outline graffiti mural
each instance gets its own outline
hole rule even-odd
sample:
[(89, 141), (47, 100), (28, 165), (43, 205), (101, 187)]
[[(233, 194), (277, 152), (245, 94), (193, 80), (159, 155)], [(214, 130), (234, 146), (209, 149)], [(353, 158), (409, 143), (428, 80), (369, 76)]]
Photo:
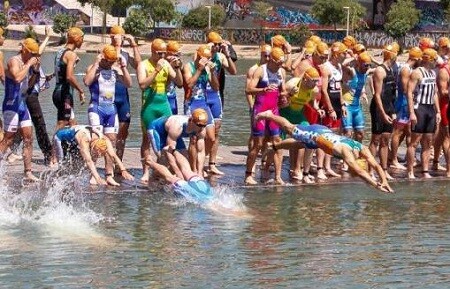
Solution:
[(7, 12), (8, 23), (13, 24), (42, 25), (49, 24), (53, 24), (52, 17), (58, 13), (65, 13), (75, 15), (78, 20), (77, 24), (82, 25), (89, 24), (89, 18), (85, 15), (77, 10), (68, 10), (59, 4), (52, 0), (11, 0), (7, 1), (3, 1), (2, 10)]

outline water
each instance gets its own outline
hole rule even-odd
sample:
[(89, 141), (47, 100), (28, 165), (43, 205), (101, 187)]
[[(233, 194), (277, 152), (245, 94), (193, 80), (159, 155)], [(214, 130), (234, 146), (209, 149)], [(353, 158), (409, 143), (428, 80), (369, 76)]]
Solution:
[[(444, 181), (406, 182), (395, 184), (396, 194), (388, 195), (379, 193), (362, 183), (321, 186), (246, 188), (223, 185), (216, 187), (213, 200), (206, 203), (198, 203), (177, 198), (163, 188), (156, 188), (151, 191), (131, 183), (120, 188), (101, 191), (89, 188), (87, 175), (55, 176), (48, 172), (43, 183), (23, 186), (20, 182), (10, 187), (0, 183), (0, 288), (40, 288), (44, 287), (99, 288), (368, 288), (448, 288), (450, 281), (450, 207), (448, 183)], [(229, 145), (245, 145), (248, 129), (248, 115), (243, 91), (244, 75), (228, 77), (224, 126), (222, 142)], [(48, 124), (56, 122), (50, 91), (41, 96)], [(133, 119), (130, 145), (139, 145), (139, 120)], [(132, 94), (134, 116), (138, 116), (140, 93), (135, 87)], [(87, 123), (86, 107), (76, 105), (80, 123)], [(94, 55), (83, 55), (77, 73), (93, 59)], [(239, 68), (241, 73), (254, 61), (242, 61)], [(52, 55), (45, 54), (44, 64), (51, 63)], [(8, 177), (5, 167), (0, 167), (0, 176)]]

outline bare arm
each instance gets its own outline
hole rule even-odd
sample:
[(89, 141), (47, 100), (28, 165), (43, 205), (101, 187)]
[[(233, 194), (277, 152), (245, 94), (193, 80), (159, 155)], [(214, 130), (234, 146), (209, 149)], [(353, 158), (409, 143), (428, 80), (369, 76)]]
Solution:
[(250, 81), (247, 82), (246, 89), (246, 93), (254, 95), (260, 93), (265, 92), (265, 88), (257, 88), (258, 83), (261, 77), (262, 77), (263, 69), (260, 67), (258, 67), (253, 74), (250, 80)]
[(1, 81), (3, 85), (5, 81), (5, 74), (3, 61), (4, 59), (3, 53), (0, 50), (0, 81)]
[(50, 38), (50, 27), (46, 26), (45, 29), (45, 36), (46, 36), (42, 43), (40, 44), (39, 49), (38, 55), (42, 55), (47, 45)]
[(138, 66), (137, 72), (137, 76), (139, 87), (143, 90), (150, 86), (153, 82), (156, 76), (160, 71), (161, 70), (157, 68), (152, 72), (148, 75), (147, 74), (146, 68), (144, 62), (140, 62)]
[(130, 62), (131, 66), (135, 69), (137, 69), (138, 65), (142, 60), (138, 46), (133, 36), (126, 33), (125, 38), (130, 44), (133, 50), (133, 57), (131, 57)]
[(27, 76), (29, 72), (30, 67), (38, 62), (38, 57), (34, 57), (30, 58), (21, 68), (21, 64), (18, 59), (14, 57), (9, 60), (7, 65), (8, 71), (11, 77), (14, 81), (18, 83), (24, 80)]
[(382, 117), (384, 122), (391, 123), (392, 123), (392, 121), (387, 114), (386, 114), (382, 103), (381, 96), (383, 85), (383, 81), (386, 76), (386, 74), (383, 68), (379, 67), (375, 70), (373, 77), (374, 89), (374, 99), (377, 109)]
[(220, 88), (219, 79), (218, 81), (218, 76), (215, 72), (210, 69), (207, 68), (208, 73), (209, 77), (210, 84), (213, 90), (218, 91)]
[(132, 79), (130, 74), (127, 68), (127, 64), (126, 63), (122, 63), (122, 58), (120, 58), (120, 68), (122, 72), (122, 74), (121, 79), (124, 84), (127, 88), (130, 88), (132, 84)]
[(410, 115), (411, 125), (414, 126), (417, 124), (417, 118), (415, 114), (414, 107), (414, 102), (413, 93), (416, 87), (416, 86), (420, 79), (420, 73), (416, 70), (414, 70), (411, 74), (408, 81), (407, 90), (407, 97), (408, 107)]
[(76, 136), (78, 145), (79, 145), (81, 155), (92, 175), (99, 184), (106, 184), (106, 183), (101, 177), (98, 172), (95, 164), (93, 160), (92, 159), (90, 152), (90, 146), (89, 142), (86, 137), (83, 137), (84, 133), (78, 133)]
[(202, 134), (198, 135), (197, 136), (196, 149), (197, 147), (197, 158), (198, 170), (197, 174), (200, 176), (203, 176), (203, 169), (205, 161), (205, 142), (206, 130), (203, 130)]
[(84, 84), (89, 87), (98, 77), (99, 64), (101, 57), (101, 55), (100, 55), (98, 56), (97, 57), (96, 62), (88, 67), (86, 71), (86, 73), (83, 79)]
[(106, 139), (107, 147), (107, 154), (119, 168), (121, 172), (122, 177), (126, 179), (127, 180), (134, 180), (134, 178), (126, 169), (124, 165), (116, 153), (114, 148), (112, 144), (109, 139)]

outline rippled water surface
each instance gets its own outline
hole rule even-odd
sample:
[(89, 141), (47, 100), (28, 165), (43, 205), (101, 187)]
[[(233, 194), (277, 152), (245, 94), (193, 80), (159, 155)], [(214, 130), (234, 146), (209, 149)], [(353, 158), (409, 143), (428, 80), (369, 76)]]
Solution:
[[(450, 261), (449, 190), (447, 181), (396, 183), (394, 195), (381, 194), (361, 183), (320, 186), (251, 188), (223, 186), (215, 187), (215, 196), (210, 203), (189, 202), (176, 198), (166, 189), (161, 188), (150, 191), (134, 184), (125, 185), (120, 189), (104, 191), (89, 189), (86, 176), (48, 177), (42, 184), (22, 187), (10, 187), (0, 183), (0, 287), (13, 288), (222, 288), (448, 288), (450, 284)], [(228, 78), (223, 140), (225, 144), (244, 145), (248, 132), (248, 115), (243, 93), (244, 75)], [(54, 124), (55, 114), (48, 91), (42, 97), (47, 123)], [(139, 120), (133, 120), (131, 146), (139, 143)], [(138, 89), (133, 89), (133, 115), (138, 116), (140, 96)], [(86, 107), (77, 106), (77, 112), (82, 123), (87, 121)], [(83, 55), (80, 67), (86, 66), (95, 55)], [(44, 63), (51, 66), (52, 54), (46, 54)], [(9, 177), (4, 166), (0, 171), (1, 177)], [(246, 69), (253, 61), (240, 64)]]

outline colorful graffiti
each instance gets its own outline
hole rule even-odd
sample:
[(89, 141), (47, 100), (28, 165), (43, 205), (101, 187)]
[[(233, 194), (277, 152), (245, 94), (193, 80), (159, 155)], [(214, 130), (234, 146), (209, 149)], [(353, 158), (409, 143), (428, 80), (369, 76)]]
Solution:
[(78, 20), (77, 24), (82, 25), (89, 24), (89, 18), (85, 15), (77, 10), (70, 10), (66, 9), (61, 5), (52, 0), (11, 0), (7, 1), (3, 1), (2, 10), (7, 12), (8, 23), (13, 24), (42, 25), (53, 23), (52, 17), (58, 13), (65, 13), (75, 15)]

